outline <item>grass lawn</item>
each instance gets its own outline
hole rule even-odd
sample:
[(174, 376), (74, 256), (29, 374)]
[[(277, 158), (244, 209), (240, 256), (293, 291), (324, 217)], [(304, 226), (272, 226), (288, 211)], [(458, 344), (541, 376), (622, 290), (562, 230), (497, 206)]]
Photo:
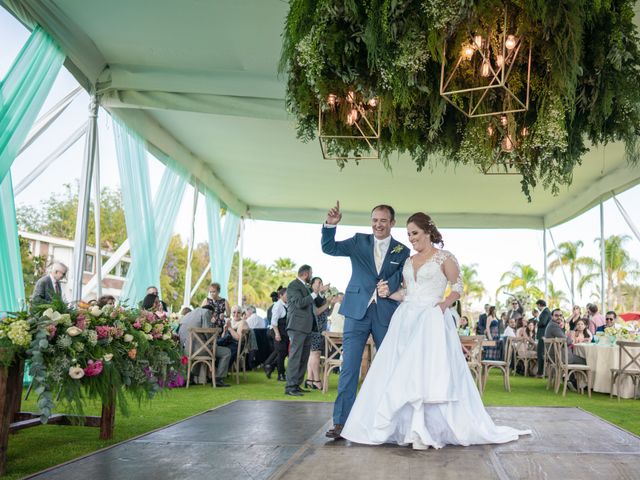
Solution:
[[(158, 428), (231, 401), (240, 399), (253, 400), (298, 400), (283, 395), (283, 383), (268, 379), (260, 372), (248, 372), (246, 380), (229, 388), (213, 389), (209, 386), (193, 386), (188, 389), (173, 390), (139, 406), (132, 403), (129, 417), (118, 414), (116, 418), (115, 438), (111, 441), (99, 441), (97, 428), (62, 426), (42, 426), (25, 430), (10, 436), (8, 455), (8, 479), (16, 479), (96, 450)], [(640, 401), (610, 399), (608, 395), (594, 393), (592, 399), (569, 391), (566, 398), (545, 389), (546, 382), (535, 378), (512, 377), (512, 393), (503, 391), (501, 376), (496, 372), (491, 373), (484, 397), (486, 405), (503, 406), (557, 406), (580, 407), (636, 434), (640, 434)], [(337, 374), (331, 377), (331, 391), (326, 395), (316, 391), (299, 398), (304, 401), (322, 401), (331, 402), (335, 399), (337, 380)], [(28, 402), (23, 402), (23, 411), (35, 411), (35, 399), (33, 394)], [(86, 413), (98, 415), (100, 410), (97, 404)]]

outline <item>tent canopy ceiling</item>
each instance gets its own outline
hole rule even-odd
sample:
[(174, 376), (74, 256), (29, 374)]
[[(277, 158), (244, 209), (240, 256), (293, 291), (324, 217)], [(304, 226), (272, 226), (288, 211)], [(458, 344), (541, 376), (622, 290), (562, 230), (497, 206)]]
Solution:
[(151, 145), (181, 162), (201, 184), (214, 190), (225, 204), (237, 212), (256, 219), (321, 223), (327, 208), (340, 198), (346, 224), (368, 225), (371, 206), (387, 202), (396, 208), (400, 221), (418, 209), (429, 212), (441, 227), (494, 228), (544, 228), (567, 221), (608, 197), (640, 183), (640, 169), (627, 165), (622, 144), (612, 144), (589, 152), (575, 171), (573, 184), (554, 196), (539, 185), (533, 192), (533, 201), (529, 203), (520, 189), (519, 175), (486, 176), (470, 166), (449, 167), (439, 163), (418, 173), (410, 157), (393, 157), (391, 173), (376, 160), (366, 160), (339, 171), (334, 162), (323, 160), (318, 142), (303, 143), (296, 139), (294, 120), (287, 114), (284, 101), (286, 80), (277, 74), (282, 30), (289, 3), (278, 0), (212, 0), (154, 0), (153, 5), (142, 1), (0, 0), (1, 4), (28, 25), (38, 22), (58, 41), (68, 56), (67, 64), (83, 86), (96, 86), (103, 105), (140, 133)]

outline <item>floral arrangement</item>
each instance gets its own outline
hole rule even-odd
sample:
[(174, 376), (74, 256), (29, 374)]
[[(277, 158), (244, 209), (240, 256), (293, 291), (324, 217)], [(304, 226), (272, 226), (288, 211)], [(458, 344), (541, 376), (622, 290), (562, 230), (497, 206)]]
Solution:
[[(297, 120), (298, 137), (307, 142), (316, 136), (320, 111), (331, 111), (336, 98), (349, 98), (355, 91), (364, 103), (373, 98), (381, 113), (380, 155), (385, 167), (390, 168), (389, 157), (394, 152), (410, 154), (419, 171), (436, 163), (470, 164), (485, 167), (499, 158), (522, 175), (522, 191), (531, 200), (531, 189), (540, 183), (554, 193), (572, 181), (573, 171), (590, 145), (601, 145), (613, 141), (625, 141), (628, 162), (637, 163), (640, 151), (636, 136), (640, 130), (640, 62), (639, 37), (634, 21), (634, 0), (591, 1), (587, 0), (559, 0), (554, 2), (497, 0), (291, 0), (284, 31), (280, 70), (288, 76), (286, 105)], [(488, 133), (492, 117), (469, 118), (446, 102), (440, 94), (441, 66), (455, 64), (470, 33), (480, 27), (497, 30), (507, 9), (511, 34), (532, 46), (529, 109), (517, 115), (519, 124), (527, 127), (517, 148), (507, 152)], [(328, 135), (353, 135), (358, 133), (346, 110), (335, 115), (324, 115), (323, 123)], [(344, 157), (365, 156), (366, 145), (350, 138), (333, 138), (329, 146), (330, 153)], [(516, 63), (511, 87), (516, 94), (524, 92), (527, 69)], [(342, 169), (347, 161), (336, 160)]]
[(38, 394), (38, 404), (42, 421), (46, 422), (54, 407), (53, 393), (58, 394), (72, 412), (82, 414), (86, 399), (100, 399), (104, 405), (116, 402), (123, 413), (127, 411), (127, 392), (138, 399), (151, 398), (174, 378), (181, 367), (181, 354), (177, 343), (173, 337), (168, 317), (164, 312), (150, 312), (142, 310), (107, 306), (101, 309), (96, 306), (80, 305), (78, 309), (69, 309), (60, 302), (54, 305), (37, 307), (31, 319), (32, 328), (30, 334), (33, 338), (27, 354), (31, 361), (31, 371), (34, 391)]
[(20, 313), (9, 315), (0, 319), (0, 349), (2, 353), (0, 356), (0, 366), (8, 367), (17, 356), (23, 355), (32, 342), (32, 324), (25, 313)]
[(622, 324), (616, 323), (611, 327), (607, 327), (604, 331), (605, 335), (611, 339), (621, 340), (632, 341), (640, 340), (640, 330), (635, 323), (630, 323)]

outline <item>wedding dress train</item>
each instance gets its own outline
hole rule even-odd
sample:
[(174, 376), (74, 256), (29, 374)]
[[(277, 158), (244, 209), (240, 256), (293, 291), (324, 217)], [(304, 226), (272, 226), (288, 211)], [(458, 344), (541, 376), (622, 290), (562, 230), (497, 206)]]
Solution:
[(453, 318), (448, 311), (444, 313), (436, 304), (442, 300), (448, 282), (442, 270), (442, 264), (448, 258), (456, 259), (448, 252), (439, 250), (431, 260), (423, 265), (414, 273), (411, 258), (406, 261), (403, 273), (407, 292), (404, 300), (393, 315), (388, 332), (370, 368), (341, 434), (345, 438), (356, 443), (369, 444), (395, 443), (403, 445), (442, 447), (447, 444), (458, 445), (505, 443), (531, 432), (495, 425), (485, 409), (464, 357)]

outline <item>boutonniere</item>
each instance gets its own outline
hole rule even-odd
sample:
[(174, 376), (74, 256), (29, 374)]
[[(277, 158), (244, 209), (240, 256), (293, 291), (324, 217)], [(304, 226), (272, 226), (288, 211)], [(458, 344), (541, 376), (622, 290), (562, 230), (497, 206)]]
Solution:
[(393, 249), (392, 249), (391, 253), (396, 254), (402, 252), (404, 248), (404, 246), (399, 244)]

